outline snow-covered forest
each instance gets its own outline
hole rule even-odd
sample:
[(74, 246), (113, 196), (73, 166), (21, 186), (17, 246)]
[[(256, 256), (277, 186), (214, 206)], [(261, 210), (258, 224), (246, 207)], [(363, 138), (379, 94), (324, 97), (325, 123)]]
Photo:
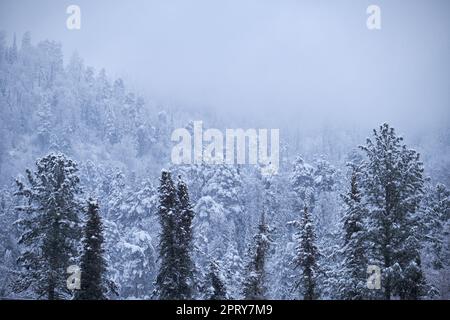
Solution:
[[(10, 41), (1, 32), (0, 37), (0, 298), (13, 299), (382, 299), (450, 299), (450, 123), (427, 132), (402, 137), (403, 128), (384, 123), (370, 130), (328, 126), (309, 132), (296, 128), (281, 128), (280, 169), (277, 175), (262, 175), (260, 167), (253, 165), (171, 165), (171, 131), (182, 126), (191, 129), (193, 121), (202, 119), (206, 126), (221, 128), (228, 126), (223, 119), (208, 112), (194, 114), (174, 105), (157, 103), (128, 89), (123, 80), (111, 78), (105, 70), (93, 70), (77, 53), (65, 58), (60, 43), (53, 41), (36, 41), (27, 33)], [(81, 288), (69, 291), (67, 268), (72, 265), (81, 267)], [(381, 272), (380, 288), (368, 288), (368, 266), (378, 266)]]

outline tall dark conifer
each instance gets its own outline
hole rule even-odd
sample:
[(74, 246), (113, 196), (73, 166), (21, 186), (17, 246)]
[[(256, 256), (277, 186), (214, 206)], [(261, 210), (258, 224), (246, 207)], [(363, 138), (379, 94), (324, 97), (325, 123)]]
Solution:
[(159, 193), (159, 209), (158, 211), (161, 228), (159, 247), (160, 268), (156, 281), (156, 293), (160, 299), (175, 299), (179, 300), (188, 299), (192, 299), (195, 290), (194, 275), (194, 264), (191, 257), (193, 248), (192, 239), (192, 221), (194, 214), (190, 204), (187, 186), (180, 180), (176, 188), (174, 184), (170, 172), (163, 170), (160, 182)]
[(177, 209), (176, 229), (177, 253), (178, 265), (177, 263), (179, 277), (178, 282), (179, 286), (178, 293), (181, 299), (192, 299), (195, 290), (194, 269), (194, 262), (192, 261), (193, 249), (193, 238), (192, 221), (194, 217), (194, 212), (191, 205), (189, 197), (187, 185), (180, 178), (177, 185), (177, 191), (179, 207)]
[(172, 180), (170, 172), (163, 170), (160, 181), (159, 194), (159, 205), (158, 212), (161, 229), (159, 240), (159, 259), (160, 265), (158, 274), (156, 280), (155, 292), (160, 299), (167, 300), (180, 298), (177, 285), (178, 281), (178, 270), (177, 266), (178, 260), (176, 247), (177, 243), (175, 234), (176, 222), (176, 216), (179, 205), (178, 202), (177, 191)]
[(304, 300), (314, 300), (319, 298), (318, 284), (319, 268), (318, 262), (319, 254), (316, 244), (316, 237), (312, 217), (307, 207), (305, 206), (301, 220), (295, 224), (300, 228), (296, 235), (298, 242), (296, 249), (295, 268), (299, 268), (301, 272), (300, 278), (296, 284), (296, 288), (299, 288)]
[(96, 201), (89, 199), (87, 213), (87, 221), (84, 229), (83, 248), (83, 252), (81, 258), (81, 289), (76, 293), (76, 298), (82, 300), (101, 300), (106, 299), (107, 288), (106, 287), (106, 282), (104, 278), (106, 270), (106, 262), (104, 256), (104, 251), (103, 246), (104, 242), (103, 231), (103, 227), (99, 213), (99, 207)]
[(216, 261), (211, 261), (209, 267), (209, 272), (207, 276), (206, 283), (206, 293), (205, 298), (209, 300), (223, 300), (227, 299), (227, 292), (225, 284), (220, 274), (220, 270), (218, 265)]
[(250, 252), (249, 261), (246, 270), (246, 277), (243, 284), (243, 295), (246, 300), (257, 300), (266, 298), (267, 285), (266, 282), (266, 261), (271, 241), (270, 238), (270, 227), (266, 224), (264, 211), (263, 210), (258, 228), (258, 232), (254, 237), (253, 249), (252, 246), (249, 251)]

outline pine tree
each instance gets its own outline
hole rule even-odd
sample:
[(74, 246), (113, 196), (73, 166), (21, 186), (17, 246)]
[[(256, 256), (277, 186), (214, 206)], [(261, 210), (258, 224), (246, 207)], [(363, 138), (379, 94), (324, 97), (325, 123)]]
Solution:
[(37, 171), (33, 173), (27, 169), (27, 183), (17, 181), (18, 189), (16, 193), (23, 201), (23, 205), (17, 208), (21, 216), (18, 222), (19, 227), (22, 232), (18, 242), (23, 249), (18, 261), (23, 268), (21, 276), (15, 287), (16, 291), (22, 292), (28, 289), (37, 294), (38, 299), (44, 297), (50, 300), (70, 297), (70, 293), (66, 287), (66, 268), (76, 262), (77, 249), (81, 236), (81, 232), (78, 215), (81, 210), (77, 197), (80, 193), (77, 164), (62, 154), (51, 154), (37, 161)]
[(216, 261), (211, 261), (209, 267), (209, 271), (206, 282), (207, 289), (205, 298), (209, 300), (223, 300), (227, 299), (227, 292), (225, 284), (222, 276), (221, 276), (219, 267)]
[(342, 299), (353, 300), (360, 300), (367, 297), (366, 278), (367, 278), (366, 269), (367, 264), (366, 247), (366, 231), (364, 218), (366, 214), (366, 210), (362, 204), (361, 193), (359, 185), (360, 174), (358, 165), (351, 163), (350, 166), (352, 171), (351, 175), (350, 188), (349, 192), (342, 197), (347, 208), (342, 219), (343, 229), (343, 247), (342, 251), (343, 255), (342, 268), (340, 271), (338, 285), (338, 297)]
[(266, 298), (267, 285), (266, 282), (266, 261), (271, 241), (270, 236), (270, 227), (266, 224), (264, 211), (263, 210), (258, 228), (258, 232), (254, 237), (254, 248), (250, 248), (250, 257), (246, 270), (246, 277), (243, 284), (243, 295), (246, 300), (258, 300)]
[(104, 250), (103, 245), (104, 241), (103, 232), (103, 227), (99, 212), (99, 207), (96, 201), (89, 199), (87, 213), (87, 221), (84, 228), (83, 249), (80, 263), (81, 271), (81, 289), (76, 293), (76, 298), (82, 300), (105, 300), (107, 291), (105, 278), (106, 266), (106, 262), (104, 256)]
[(417, 211), (423, 192), (423, 166), (419, 159), (419, 154), (413, 150), (408, 149), (403, 143), (403, 139), (397, 136), (394, 129), (387, 124), (383, 124), (378, 131), (374, 129), (374, 140), (367, 139), (366, 145), (360, 148), (367, 154), (362, 166), (364, 198), (368, 209), (368, 231), (371, 242), (370, 263), (381, 266), (382, 272), (382, 284), (385, 300), (397, 295), (401, 299), (418, 299), (424, 295), (426, 289), (421, 267), (420, 248), (419, 241), (421, 237), (418, 221)]
[(294, 262), (296, 268), (301, 268), (301, 273), (300, 280), (297, 281), (296, 288), (300, 288), (300, 290), (304, 300), (314, 300), (319, 298), (318, 286), (319, 268), (318, 261), (319, 253), (316, 244), (316, 239), (312, 217), (307, 207), (305, 206), (301, 220), (296, 223), (299, 228), (299, 230), (296, 235), (298, 242), (296, 249), (296, 256)]

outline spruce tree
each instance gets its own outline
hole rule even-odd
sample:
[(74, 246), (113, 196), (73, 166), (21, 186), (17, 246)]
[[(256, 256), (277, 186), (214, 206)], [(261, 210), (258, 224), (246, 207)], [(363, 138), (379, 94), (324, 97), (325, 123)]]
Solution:
[(428, 192), (423, 208), (424, 214), (421, 222), (423, 227), (424, 235), (425, 252), (429, 258), (429, 263), (437, 275), (438, 279), (433, 279), (435, 283), (435, 287), (439, 290), (440, 296), (443, 300), (450, 291), (449, 283), (450, 267), (450, 192), (444, 184), (439, 184)]
[(177, 264), (179, 276), (178, 280), (179, 286), (178, 293), (182, 299), (191, 299), (194, 293), (194, 262), (192, 261), (193, 249), (193, 240), (192, 221), (194, 217), (194, 212), (191, 205), (188, 192), (187, 185), (180, 178), (177, 185), (177, 193), (179, 206), (176, 211), (176, 227), (177, 245), (176, 247), (177, 251), (178, 264)]
[(432, 264), (434, 269), (439, 270), (443, 269), (449, 266), (450, 260), (449, 246), (450, 198), (450, 191), (442, 184), (438, 184), (430, 193), (426, 198), (423, 222), (424, 226), (425, 238), (429, 244), (433, 258)]
[(76, 298), (82, 300), (102, 300), (106, 299), (107, 288), (106, 287), (106, 282), (104, 278), (106, 270), (106, 262), (104, 256), (104, 246), (103, 227), (99, 212), (99, 207), (96, 201), (89, 199), (88, 202), (87, 217), (87, 221), (84, 228), (83, 249), (80, 266), (81, 266), (81, 289), (76, 293)]
[(17, 217), (14, 211), (14, 202), (11, 191), (5, 188), (5, 189), (0, 188), (0, 300), (3, 298), (7, 298), (11, 293), (11, 284), (13, 284), (17, 270), (17, 266), (16, 261), (19, 251), (16, 244), (16, 236), (17, 238), (16, 230), (14, 223)]
[(349, 164), (352, 171), (351, 176), (349, 192), (342, 196), (346, 207), (342, 220), (343, 228), (342, 242), (343, 244), (343, 256), (342, 267), (339, 271), (338, 290), (338, 297), (342, 299), (351, 300), (359, 300), (367, 297), (367, 293), (366, 280), (367, 276), (366, 271), (367, 264), (366, 247), (366, 231), (364, 218), (366, 214), (366, 210), (362, 204), (361, 193), (358, 180), (360, 179), (358, 165), (352, 163)]
[(45, 298), (51, 300), (70, 297), (70, 291), (66, 288), (67, 266), (76, 263), (77, 249), (81, 236), (81, 230), (79, 222), (79, 214), (82, 209), (77, 198), (80, 193), (78, 171), (76, 163), (62, 154), (51, 154), (37, 161), (37, 171), (33, 173), (27, 169), (27, 183), (17, 180), (18, 190), (15, 194), (23, 200), (22, 205), (17, 208), (20, 215), (18, 225), (22, 233), (18, 241), (23, 250), (18, 260), (22, 268), (22, 273), (15, 286), (16, 291), (21, 292), (28, 289), (36, 294), (38, 298)]
[(187, 187), (181, 180), (175, 188), (170, 172), (163, 170), (159, 190), (159, 200), (160, 200), (158, 213), (161, 226), (161, 230), (159, 246), (160, 269), (156, 281), (156, 292), (160, 299), (174, 299), (178, 300), (191, 299), (194, 293), (195, 284), (194, 281), (194, 264), (191, 258), (193, 245), (192, 242), (192, 221), (194, 214), (189, 199)]
[(244, 280), (243, 271), (245, 270), (245, 266), (243, 260), (238, 251), (234, 242), (236, 241), (232, 241), (228, 246), (227, 250), (224, 256), (220, 258), (221, 264), (219, 265), (223, 266), (225, 281), (225, 285), (227, 289), (227, 296), (231, 299), (237, 299), (241, 296), (242, 292), (242, 284)]
[(243, 284), (243, 295), (246, 300), (258, 300), (266, 298), (266, 272), (265, 268), (268, 251), (271, 242), (270, 235), (270, 228), (265, 221), (265, 214), (263, 210), (258, 228), (258, 232), (254, 237), (254, 248), (250, 248), (250, 257), (246, 270), (246, 277)]
[(407, 148), (403, 143), (403, 139), (397, 136), (394, 129), (387, 124), (383, 124), (378, 131), (374, 129), (374, 139), (367, 139), (366, 146), (360, 146), (366, 155), (362, 168), (364, 196), (368, 211), (368, 233), (371, 242), (370, 263), (381, 267), (383, 277), (381, 282), (385, 299), (390, 299), (394, 296), (404, 299), (417, 299), (423, 296), (426, 289), (421, 267), (420, 250), (420, 230), (418, 226), (418, 208), (423, 194), (423, 168), (419, 155), (416, 151)]
[(299, 288), (304, 300), (314, 300), (319, 298), (318, 284), (319, 270), (318, 260), (319, 256), (319, 252), (316, 246), (316, 237), (311, 213), (309, 211), (307, 206), (305, 206), (301, 220), (295, 223), (299, 229), (296, 235), (298, 242), (296, 249), (296, 256), (294, 262), (295, 268), (299, 268), (302, 274), (294, 287)]
[(227, 292), (225, 284), (221, 276), (219, 267), (216, 261), (211, 261), (209, 267), (209, 272), (207, 276), (206, 285), (207, 286), (206, 291), (206, 299), (211, 300), (223, 300), (227, 299)]
[(161, 229), (159, 240), (159, 255), (160, 263), (159, 272), (156, 279), (155, 288), (156, 293), (161, 300), (178, 299), (180, 298), (177, 285), (178, 279), (178, 271), (177, 266), (178, 260), (176, 246), (177, 245), (175, 236), (176, 218), (178, 203), (177, 191), (172, 180), (170, 172), (163, 170), (160, 181), (159, 194), (159, 202), (158, 213)]

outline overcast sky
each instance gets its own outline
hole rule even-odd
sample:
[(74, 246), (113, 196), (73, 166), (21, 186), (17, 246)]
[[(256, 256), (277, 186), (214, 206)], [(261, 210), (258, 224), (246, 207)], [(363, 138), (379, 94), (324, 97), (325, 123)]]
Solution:
[[(270, 125), (276, 119), (299, 125), (309, 125), (326, 121), (348, 124), (363, 124), (372, 126), (386, 120), (401, 126), (417, 127), (449, 122), (450, 96), (450, 1), (428, 0), (407, 1), (401, 0), (302, 1), (298, 0), (164, 0), (152, 1), (70, 0), (0, 0), (0, 28), (6, 31), (9, 37), (15, 32), (19, 38), (27, 30), (31, 31), (34, 43), (47, 38), (62, 42), (67, 59), (74, 50), (78, 51), (87, 64), (98, 68), (105, 67), (111, 76), (121, 76), (145, 95), (191, 108), (206, 108), (245, 117), (254, 117)], [(382, 30), (371, 31), (366, 28), (366, 9), (371, 3), (381, 7)], [(81, 30), (71, 31), (66, 29), (66, 7), (75, 3), (81, 7)]]

